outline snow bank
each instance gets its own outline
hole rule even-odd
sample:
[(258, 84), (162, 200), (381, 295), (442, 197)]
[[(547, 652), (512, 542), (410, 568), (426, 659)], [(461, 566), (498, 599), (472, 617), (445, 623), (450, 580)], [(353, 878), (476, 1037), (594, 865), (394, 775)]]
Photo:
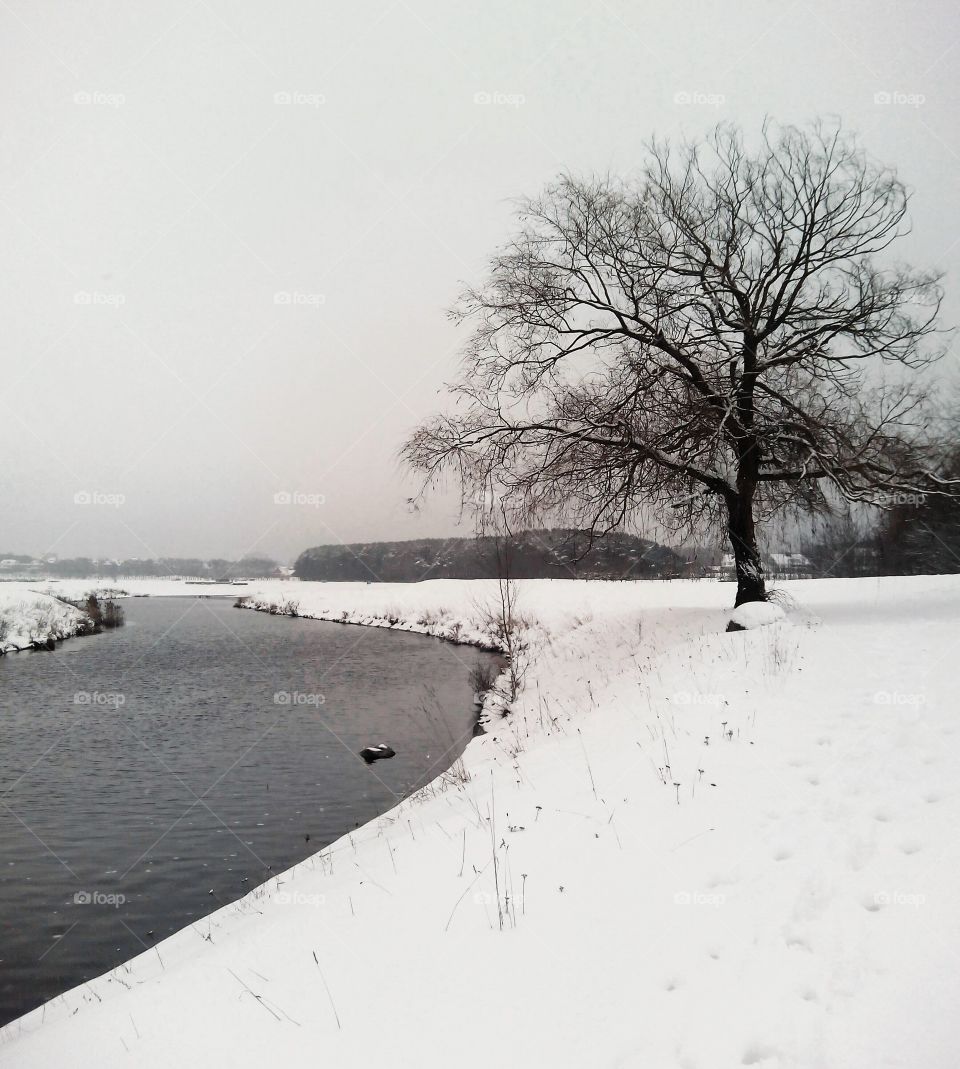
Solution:
[(749, 602), (738, 607), (730, 616), (727, 630), (748, 630), (780, 622), (785, 618), (785, 613), (779, 606), (770, 602)]
[[(377, 584), (374, 597), (370, 599), (368, 586), (357, 586), (348, 600), (355, 603), (345, 607), (341, 599), (348, 584), (284, 584), (283, 588), (264, 591), (259, 587), (251, 594), (238, 593), (244, 608), (284, 615), (294, 615), (335, 622), (416, 632), (453, 642), (494, 650), (500, 649), (491, 618), (495, 608), (494, 584), (483, 583), (491, 589), (486, 594), (478, 592), (473, 602), (465, 605), (461, 596), (451, 597), (449, 605), (439, 601), (431, 583), (409, 588), (409, 597), (398, 597), (398, 591), (407, 591), (407, 587)], [(424, 591), (429, 592), (426, 599), (421, 598)]]
[(54, 598), (31, 590), (20, 584), (3, 584), (0, 588), (0, 654), (28, 649), (74, 636), (89, 623), (88, 618), (81, 611)]
[[(529, 640), (524, 687), (509, 716), (466, 748), (463, 776), (445, 776), (389, 813), (118, 969), (57, 999), (0, 1032), (0, 1061), (6, 1066), (304, 1065), (318, 1058), (339, 1069), (386, 1059), (394, 1066), (820, 1067), (953, 1069), (960, 1051), (953, 1010), (960, 999), (957, 824), (960, 819), (960, 749), (951, 654), (960, 619), (960, 577), (791, 582), (795, 602), (784, 624), (727, 636), (730, 584), (523, 581), (520, 605)], [(444, 581), (411, 586), (257, 583), (256, 600), (298, 599), (300, 615), (355, 618), (411, 630), (454, 627), (480, 636), (495, 584)]]

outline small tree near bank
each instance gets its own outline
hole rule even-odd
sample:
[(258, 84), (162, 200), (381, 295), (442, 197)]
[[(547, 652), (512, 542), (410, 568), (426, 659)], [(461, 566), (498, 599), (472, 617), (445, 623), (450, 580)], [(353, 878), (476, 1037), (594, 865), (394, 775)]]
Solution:
[(594, 533), (615, 529), (646, 507), (668, 528), (691, 529), (707, 519), (724, 527), (735, 557), (738, 604), (765, 596), (757, 527), (780, 509), (825, 510), (833, 497), (885, 507), (901, 493), (952, 494), (956, 485), (938, 474), (928, 438), (929, 405), (918, 374), (943, 354), (934, 343), (941, 292), (939, 275), (887, 263), (888, 248), (906, 231), (907, 191), (892, 170), (868, 160), (853, 136), (819, 123), (807, 130), (766, 124), (756, 150), (748, 150), (739, 131), (723, 124), (703, 142), (673, 148), (655, 141), (636, 181), (561, 179), (520, 207), (518, 235), (493, 258), (487, 282), (466, 292), (453, 316), (473, 324), (462, 376), (452, 388), (458, 406), (418, 428), (404, 446), (404, 458), (430, 482), (448, 470), (458, 473), (466, 501), (496, 500), (516, 523), (561, 514)]
[(505, 508), (501, 503), (498, 509), (490, 508), (480, 518), (483, 528), (480, 533), (485, 537), (485, 545), (497, 577), (496, 595), (484, 605), (476, 606), (485, 628), (495, 639), (497, 646), (506, 657), (507, 697), (509, 702), (515, 701), (521, 689), (527, 666), (526, 658), (527, 644), (526, 632), (528, 624), (518, 609), (520, 594), (518, 583), (514, 576), (513, 561), (515, 545), (514, 537), (508, 526)]

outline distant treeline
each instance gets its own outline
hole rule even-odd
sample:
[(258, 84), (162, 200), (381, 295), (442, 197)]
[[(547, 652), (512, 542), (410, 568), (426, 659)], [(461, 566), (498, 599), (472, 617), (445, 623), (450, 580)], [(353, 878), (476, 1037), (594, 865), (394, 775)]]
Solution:
[(269, 558), (249, 557), (236, 561), (221, 559), (177, 558), (105, 560), (83, 557), (54, 559), (32, 558), (26, 554), (0, 554), (0, 575), (70, 578), (106, 577), (111, 578), (134, 577), (186, 577), (228, 581), (237, 578), (268, 578), (281, 576), (277, 562)]
[[(841, 577), (852, 576), (947, 574), (960, 572), (960, 502), (941, 496), (904, 494), (894, 500), (893, 506), (872, 524), (856, 524), (848, 516), (828, 520), (823, 534), (806, 549), (818, 568), (818, 574)], [(949, 473), (952, 478), (960, 478), (960, 464)]]
[(598, 539), (591, 548), (585, 533), (568, 529), (521, 531), (510, 538), (455, 538), (319, 546), (304, 551), (295, 563), (295, 575), (303, 580), (412, 582), (438, 578), (494, 578), (505, 573), (514, 578), (577, 578), (632, 579), (669, 578), (684, 574), (681, 559), (672, 549), (630, 534), (611, 534)]

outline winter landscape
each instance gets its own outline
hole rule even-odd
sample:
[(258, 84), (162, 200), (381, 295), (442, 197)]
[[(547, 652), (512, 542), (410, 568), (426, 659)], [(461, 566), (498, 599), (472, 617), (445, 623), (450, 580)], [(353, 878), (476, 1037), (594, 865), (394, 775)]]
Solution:
[(865, 5), (654, 9), (624, 2), (476, 9), (407, 2), (357, 6), (190, 3), (152, 10), (83, 3), (3, 6), (12, 103), (0, 192), (8, 238), (2, 259), (11, 308), (0, 431), (0, 1066), (30, 1067), (334, 1065), (823, 1069), (951, 1069), (960, 1062), (960, 738), (955, 665), (960, 635), (960, 419), (956, 352), (955, 13), (936, 2), (901, 11)]

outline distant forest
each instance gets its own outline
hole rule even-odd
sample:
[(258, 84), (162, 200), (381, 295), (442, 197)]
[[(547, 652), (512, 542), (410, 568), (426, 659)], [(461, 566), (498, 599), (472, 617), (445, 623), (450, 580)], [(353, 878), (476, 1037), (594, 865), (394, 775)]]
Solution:
[(303, 580), (413, 582), (425, 579), (444, 578), (468, 579), (494, 577), (504, 573), (514, 578), (666, 578), (684, 575), (681, 557), (668, 547), (633, 535), (616, 533), (597, 539), (592, 548), (585, 533), (569, 529), (523, 531), (509, 538), (456, 538), (318, 546), (304, 551), (296, 561), (294, 574)]
[(274, 560), (263, 557), (250, 557), (235, 561), (225, 559), (171, 558), (150, 559), (134, 558), (117, 560), (82, 557), (66, 558), (35, 558), (25, 554), (6, 553), (0, 555), (0, 577), (16, 578), (23, 577), (77, 578), (100, 577), (112, 578), (165, 577), (184, 577), (226, 581), (236, 578), (265, 578), (280, 577), (285, 574)]

